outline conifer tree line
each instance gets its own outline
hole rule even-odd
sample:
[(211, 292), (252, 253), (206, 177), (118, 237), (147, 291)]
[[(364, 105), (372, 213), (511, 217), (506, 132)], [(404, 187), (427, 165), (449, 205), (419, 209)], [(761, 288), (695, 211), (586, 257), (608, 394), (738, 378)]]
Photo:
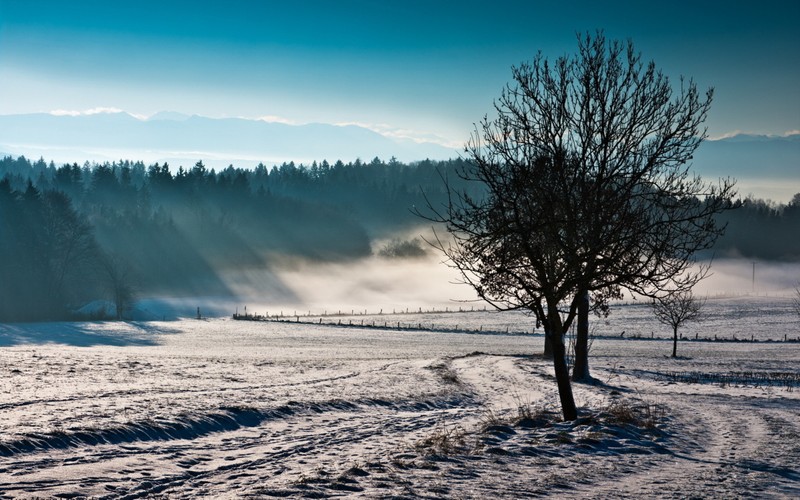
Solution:
[[(412, 207), (446, 203), (445, 177), (451, 185), (463, 181), (454, 173), (465, 166), (463, 159), (401, 163), (395, 159), (330, 163), (326, 161), (304, 165), (290, 162), (268, 168), (263, 163), (252, 169), (229, 167), (216, 171), (199, 162), (190, 168), (130, 161), (56, 165), (49, 161), (6, 156), (0, 160), (0, 322), (68, 318), (79, 305), (100, 298), (119, 303), (118, 314), (124, 316), (125, 299), (135, 289), (142, 295), (223, 295), (230, 292), (220, 274), (226, 269), (269, 268), (269, 255), (279, 254), (326, 261), (356, 259), (371, 255), (375, 238), (387, 238), (425, 223), (413, 214)], [(738, 202), (742, 209), (723, 212), (720, 223), (728, 223), (728, 230), (713, 249), (717, 256), (732, 254), (751, 258), (800, 260), (800, 193), (787, 205), (749, 198)], [(480, 198), (483, 189), (478, 185), (464, 185)]]
[(409, 208), (429, 197), (436, 199), (444, 195), (440, 177), (460, 165), (460, 160), (407, 164), (391, 161), (316, 163), (307, 166), (287, 163), (267, 169), (263, 164), (251, 169), (229, 167), (217, 172), (198, 161), (191, 169), (126, 161), (97, 164), (66, 164), (59, 166), (39, 160), (4, 157), (0, 165), (0, 322), (63, 318), (80, 305), (100, 298), (114, 302), (136, 289), (141, 296), (162, 294), (211, 296), (230, 294), (221, 273), (233, 269), (269, 268), (271, 255), (286, 255), (320, 261), (337, 261), (362, 258), (372, 253), (372, 240), (390, 237), (419, 223)]

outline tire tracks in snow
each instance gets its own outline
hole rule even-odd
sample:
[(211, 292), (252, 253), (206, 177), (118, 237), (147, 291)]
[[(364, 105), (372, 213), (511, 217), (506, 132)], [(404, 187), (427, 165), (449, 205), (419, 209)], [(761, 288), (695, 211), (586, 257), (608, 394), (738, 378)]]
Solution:
[[(261, 471), (258, 476), (273, 476), (287, 469), (287, 460), (298, 464), (307, 456), (320, 461), (319, 454), (328, 455), (331, 463), (348, 447), (382, 450), (398, 445), (407, 436), (431, 427), (445, 414), (473, 411), (477, 404), (470, 395), (453, 393), (434, 399), (396, 401), (376, 400), (313, 403), (290, 403), (271, 410), (233, 409), (187, 418), (178, 424), (148, 426), (135, 424), (123, 429), (101, 429), (93, 434), (39, 436), (0, 447), (7, 457), (0, 473), (15, 475), (15, 485), (0, 485), (0, 492), (11, 494), (24, 492), (43, 494), (52, 489), (100, 494), (104, 491), (114, 497), (140, 497), (154, 495), (167, 490), (188, 488), (187, 484), (210, 480), (221, 475), (252, 475), (254, 470)], [(115, 462), (140, 464), (124, 468), (125, 473), (116, 481), (100, 476), (53, 480), (36, 473), (58, 466), (78, 470), (90, 465)], [(157, 474), (154, 464), (163, 463), (169, 473)], [(209, 454), (202, 452), (207, 447), (216, 451)]]
[[(635, 463), (628, 467), (616, 467), (611, 458), (611, 468), (589, 487), (578, 490), (588, 498), (640, 498), (644, 495), (661, 498), (704, 498), (711, 494), (718, 498), (775, 498), (796, 497), (800, 492), (800, 439), (800, 423), (797, 418), (800, 413), (800, 401), (795, 399), (752, 397), (721, 393), (722, 394), (692, 394), (672, 392), (669, 396), (669, 412), (674, 417), (670, 426), (674, 441), (669, 454), (649, 457), (645, 463)], [(708, 411), (709, 407), (724, 409), (724, 411)], [(660, 397), (657, 393), (647, 397)]]

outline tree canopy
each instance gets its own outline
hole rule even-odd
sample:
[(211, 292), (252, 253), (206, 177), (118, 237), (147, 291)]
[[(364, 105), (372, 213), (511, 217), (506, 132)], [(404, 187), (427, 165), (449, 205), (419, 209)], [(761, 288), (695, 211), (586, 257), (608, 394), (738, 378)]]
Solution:
[(560, 57), (552, 63), (541, 54), (512, 70), (513, 79), (495, 103), (495, 117), (485, 117), (464, 150), (469, 163), (459, 172), (462, 179), (485, 186), (489, 195), (478, 199), (449, 185), (449, 202), (440, 208), (433, 206), (432, 219), (445, 224), (452, 238), (439, 241), (439, 247), (481, 297), (502, 309), (526, 309), (542, 322), (553, 347), (554, 365), (565, 420), (577, 417), (565, 360), (563, 337), (578, 312), (579, 300), (590, 292), (601, 302), (625, 289), (646, 296), (656, 296), (664, 290), (687, 290), (704, 274), (693, 267), (697, 252), (711, 247), (723, 230), (714, 217), (732, 206), (733, 184), (724, 180), (713, 186), (690, 173), (690, 159), (706, 134), (702, 126), (711, 103), (712, 89), (702, 94), (691, 80), (681, 79), (677, 88), (651, 63), (644, 64), (631, 42), (609, 41), (600, 33), (578, 37), (577, 55)]

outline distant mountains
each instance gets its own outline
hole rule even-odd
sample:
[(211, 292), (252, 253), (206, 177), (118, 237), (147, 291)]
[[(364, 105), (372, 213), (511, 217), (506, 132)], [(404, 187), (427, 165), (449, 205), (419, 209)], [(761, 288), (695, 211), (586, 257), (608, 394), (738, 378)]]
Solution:
[(800, 181), (800, 134), (784, 136), (772, 136), (740, 134), (728, 138), (705, 141), (696, 152), (693, 163), (700, 173), (709, 176), (756, 177), (767, 179), (793, 179), (796, 183)]
[(789, 202), (795, 194), (800, 193), (800, 133), (786, 136), (771, 136), (740, 134), (724, 139), (704, 141), (694, 156), (693, 165), (695, 171), (707, 180), (712, 180), (722, 177), (731, 177), (737, 180), (737, 191), (741, 197), (752, 196), (784, 203)]
[(366, 162), (376, 157), (387, 160), (393, 156), (402, 161), (429, 159), (448, 159), (457, 155), (456, 151), (433, 143), (395, 140), (363, 127), (320, 124), (295, 125), (238, 118), (217, 119), (171, 112), (161, 112), (147, 119), (141, 119), (123, 112), (72, 116), (43, 113), (16, 115), (0, 115), (0, 151), (15, 155), (22, 154), (34, 158), (42, 157), (59, 162), (76, 162), (127, 159), (164, 162), (189, 166), (201, 159), (210, 166), (255, 166), (259, 161), (269, 165), (286, 161), (305, 162), (327, 160), (332, 163), (338, 160), (349, 161), (360, 158)]
[[(0, 152), (35, 159), (41, 157), (58, 163), (128, 159), (150, 162), (169, 162), (171, 166), (190, 166), (201, 159), (210, 167), (220, 168), (232, 164), (241, 167), (251, 167), (261, 162), (269, 166), (287, 161), (309, 163), (326, 159), (331, 162), (338, 160), (351, 161), (357, 158), (368, 161), (375, 157), (387, 160), (393, 156), (404, 162), (426, 159), (445, 159), (457, 157), (459, 151), (433, 143), (396, 140), (363, 127), (316, 124), (295, 125), (238, 118), (218, 119), (163, 111), (144, 120), (123, 112), (73, 116), (48, 114), (0, 115)], [(741, 134), (729, 138), (705, 141), (693, 159), (694, 171), (709, 179), (731, 176), (739, 180), (739, 192), (787, 202), (795, 192), (800, 192), (800, 134), (779, 137)]]

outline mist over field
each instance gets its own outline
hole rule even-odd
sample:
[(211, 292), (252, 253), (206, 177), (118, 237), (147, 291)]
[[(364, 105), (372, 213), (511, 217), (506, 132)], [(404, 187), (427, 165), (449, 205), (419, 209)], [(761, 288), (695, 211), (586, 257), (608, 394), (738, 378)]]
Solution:
[[(371, 314), (407, 310), (450, 310), (491, 307), (479, 300), (471, 287), (462, 283), (460, 274), (442, 263), (442, 258), (431, 250), (431, 255), (422, 259), (390, 261), (376, 257), (370, 257), (347, 263), (323, 263), (305, 262), (279, 266), (275, 270), (275, 277), (280, 281), (280, 289), (265, 290), (260, 286), (267, 282), (257, 270), (237, 274), (229, 287), (235, 291), (235, 298), (198, 299), (211, 311), (224, 315), (248, 307), (248, 311), (255, 314), (284, 315), (365, 312)], [(755, 287), (752, 280), (753, 261), (744, 259), (721, 259), (711, 262), (711, 275), (695, 287), (695, 293), (700, 296), (716, 297), (755, 296), (791, 297), (800, 280), (800, 263), (756, 261)], [(181, 305), (179, 316), (193, 316), (195, 304), (190, 299)], [(621, 302), (635, 300), (629, 293)]]

